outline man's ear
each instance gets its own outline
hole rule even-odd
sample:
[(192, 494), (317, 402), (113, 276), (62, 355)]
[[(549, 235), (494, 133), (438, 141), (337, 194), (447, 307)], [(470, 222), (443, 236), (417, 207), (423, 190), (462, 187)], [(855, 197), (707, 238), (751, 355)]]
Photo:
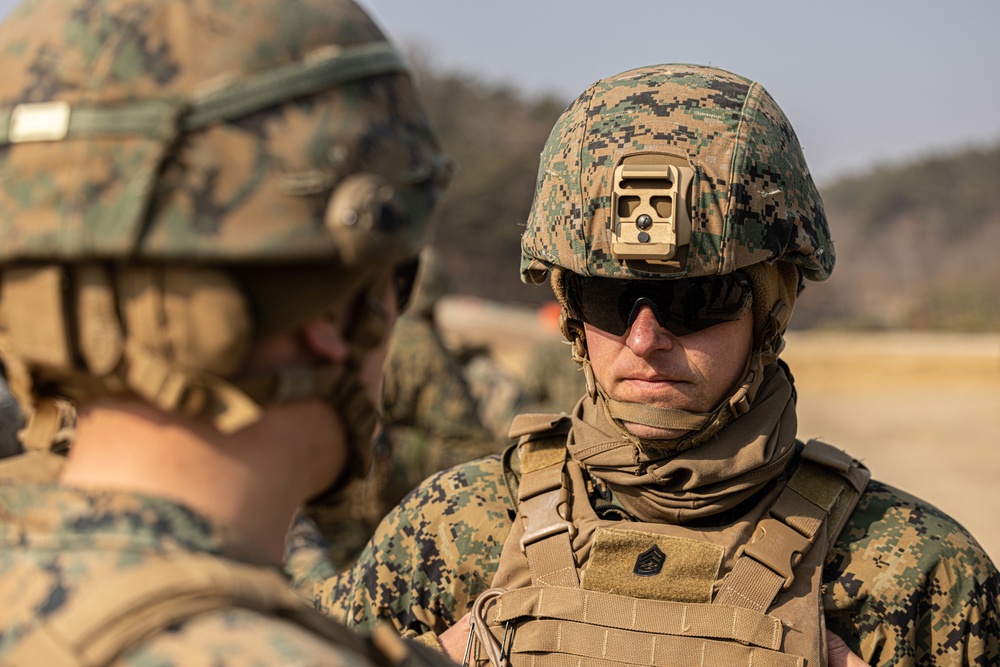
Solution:
[(312, 353), (334, 363), (342, 363), (347, 359), (350, 351), (349, 346), (341, 330), (341, 323), (328, 314), (314, 319), (302, 326), (302, 338), (307, 349)]

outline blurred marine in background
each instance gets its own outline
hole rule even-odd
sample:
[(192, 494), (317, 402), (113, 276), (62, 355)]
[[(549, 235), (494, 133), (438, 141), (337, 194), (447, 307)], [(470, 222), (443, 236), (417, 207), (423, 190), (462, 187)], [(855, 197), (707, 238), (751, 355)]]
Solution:
[(436, 251), (428, 245), (421, 253), (413, 294), (405, 312), (400, 315), (390, 337), (382, 384), (382, 411), (378, 433), (375, 438), (372, 469), (366, 477), (353, 483), (351, 491), (352, 503), (311, 508), (310, 514), (325, 536), (337, 536), (329, 541), (329, 554), (334, 565), (340, 568), (353, 563), (383, 517), (412, 489), (431, 474), (469, 460), (501, 451), (507, 442), (491, 437), (479, 420), (477, 401), (470, 393), (458, 361), (444, 344), (437, 326), (435, 312), (438, 301), (449, 289), (446, 267)]
[(418, 449), (398, 448), (396, 453), (401, 463), (415, 472), (420, 470), (423, 475), (411, 487), (430, 474), (469, 459), (469, 455), (485, 453), (482, 448), (476, 448), (475, 443), (489, 441), (490, 437), (480, 420), (476, 400), (470, 392), (459, 363), (442, 340), (436, 318), (436, 306), (449, 289), (447, 270), (438, 254), (426, 247), (422, 254), (412, 303), (400, 317), (390, 342), (383, 381), (383, 415), (386, 426), (415, 429), (429, 439), (428, 445)]
[(404, 633), (439, 643), (454, 656), (472, 646), (470, 659), (482, 665), (792, 665), (859, 664), (839, 638), (870, 665), (994, 665), (1000, 663), (999, 577), (994, 564), (964, 528), (929, 504), (876, 481), (848, 454), (822, 441), (797, 439), (795, 388), (790, 370), (780, 358), (785, 330), (804, 280), (825, 281), (834, 267), (834, 248), (821, 202), (792, 126), (760, 84), (719, 69), (687, 65), (641, 67), (594, 83), (562, 114), (543, 151), (533, 207), (522, 240), (521, 279), (532, 284), (548, 279), (562, 308), (562, 331), (586, 380), (586, 392), (569, 415), (521, 415), (510, 428), (518, 444), (502, 454), (458, 466), (426, 481), (386, 518), (352, 571), (317, 588), (317, 602), (352, 626), (367, 627), (387, 617)]
[[(364, 12), (348, 0), (40, 0), (15, 8), (0, 29), (0, 347), (12, 391), (29, 418), (22, 436), (27, 452), (0, 465), (0, 663), (14, 666), (62, 665), (437, 664), (442, 658), (382, 630), (365, 640), (303, 605), (290, 589), (280, 567), (288, 525), (302, 504), (329, 502), (348, 479), (368, 470), (379, 375), (389, 328), (408, 295), (431, 209), (448, 172), (402, 59)], [(68, 460), (50, 451), (66, 420), (63, 396), (75, 400), (78, 420)]]

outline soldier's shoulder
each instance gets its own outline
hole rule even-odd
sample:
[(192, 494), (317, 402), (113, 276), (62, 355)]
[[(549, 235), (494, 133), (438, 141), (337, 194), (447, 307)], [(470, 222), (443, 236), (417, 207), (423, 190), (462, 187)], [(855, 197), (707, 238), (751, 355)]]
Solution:
[(998, 586), (998, 575), (995, 565), (972, 535), (956, 520), (926, 501), (881, 482), (872, 480), (865, 490), (837, 541), (828, 561), (828, 569), (838, 571), (840, 583), (856, 596), (865, 592), (875, 595), (880, 587), (911, 590), (925, 587), (927, 582), (943, 575), (958, 589), (951, 594), (964, 596)]
[(992, 564), (974, 537), (956, 520), (927, 501), (879, 481), (873, 479), (863, 492), (838, 541), (839, 545), (856, 550), (861, 544), (867, 549), (881, 550), (904, 547), (916, 558), (926, 555), (930, 557), (953, 557), (972, 558), (972, 565), (981, 561)]
[(505, 509), (512, 507), (509, 491), (504, 480), (504, 471), (500, 453), (487, 456), (463, 463), (431, 475), (408, 494), (400, 504), (399, 510), (415, 510), (425, 514), (432, 508), (436, 508), (444, 514), (450, 515), (469, 507), (494, 510), (501, 506)]
[(374, 665), (370, 658), (351, 647), (336, 644), (288, 620), (246, 609), (227, 609), (201, 615), (179, 626), (161, 633), (127, 653), (115, 663), (116, 667), (137, 667), (149, 665), (176, 666), (199, 664), (224, 666), (229, 665), (251, 666), (262, 665), (290, 664), (314, 667), (364, 666)]
[(315, 605), (350, 626), (370, 630), (378, 618), (391, 618), (400, 632), (414, 636), (432, 629), (438, 633), (453, 624), (467, 609), (467, 604), (489, 586), (514, 516), (514, 510), (504, 478), (500, 455), (492, 455), (434, 474), (412, 491), (383, 520), (353, 567), (336, 577), (316, 586)]
[(863, 658), (879, 655), (878, 664), (996, 664), (1000, 656), (1000, 579), (996, 567), (978, 543), (957, 521), (927, 502), (875, 480), (869, 484), (829, 556), (824, 571), (824, 605), (829, 629), (845, 637), (854, 637)]

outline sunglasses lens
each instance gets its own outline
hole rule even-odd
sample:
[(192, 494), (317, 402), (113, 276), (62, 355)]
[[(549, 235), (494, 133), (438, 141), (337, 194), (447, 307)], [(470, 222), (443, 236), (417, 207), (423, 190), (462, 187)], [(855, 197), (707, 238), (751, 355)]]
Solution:
[(583, 277), (576, 274), (567, 274), (566, 284), (571, 316), (614, 335), (622, 335), (628, 330), (643, 305), (649, 306), (660, 325), (680, 337), (724, 322), (740, 320), (748, 309), (752, 294), (752, 284), (744, 272), (736, 272), (732, 274), (667, 281), (623, 280)]

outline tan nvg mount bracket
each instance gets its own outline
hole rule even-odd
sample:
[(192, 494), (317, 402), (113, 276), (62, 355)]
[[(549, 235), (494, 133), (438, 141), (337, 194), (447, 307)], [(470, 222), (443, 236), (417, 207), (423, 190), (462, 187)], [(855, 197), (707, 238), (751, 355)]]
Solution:
[(615, 169), (612, 198), (612, 255), (619, 259), (642, 260), (653, 263), (666, 263), (676, 257), (678, 249), (690, 243), (691, 226), (687, 200), (694, 171), (684, 160), (672, 156), (652, 154), (627, 156)]

